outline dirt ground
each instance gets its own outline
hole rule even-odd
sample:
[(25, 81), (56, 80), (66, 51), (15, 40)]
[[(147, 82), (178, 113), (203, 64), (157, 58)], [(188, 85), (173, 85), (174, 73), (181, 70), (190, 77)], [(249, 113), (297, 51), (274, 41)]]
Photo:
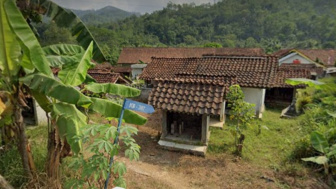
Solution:
[(144, 126), (137, 126), (139, 133), (135, 138), (137, 142), (141, 147), (140, 161), (131, 161), (123, 157), (119, 157), (119, 161), (124, 161), (127, 166), (126, 180), (128, 188), (155, 189), (173, 189), (177, 188), (181, 189), (192, 188), (198, 189), (203, 188), (219, 189), (254, 188), (265, 188), (269, 189), (276, 188), (309, 188), (313, 189), (328, 188), (323, 182), (314, 176), (304, 173), (299, 175), (295, 175), (280, 173), (273, 170), (259, 167), (229, 154), (213, 155), (208, 155), (205, 157), (200, 157), (166, 150), (161, 148), (158, 144), (158, 133), (160, 129), (161, 118), (159, 112), (148, 117), (148, 123)]

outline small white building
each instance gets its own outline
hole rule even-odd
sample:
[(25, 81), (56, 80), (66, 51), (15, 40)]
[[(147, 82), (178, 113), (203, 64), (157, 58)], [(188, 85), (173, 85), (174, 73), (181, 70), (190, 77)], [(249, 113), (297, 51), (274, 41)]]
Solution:
[(137, 79), (139, 75), (143, 72), (143, 69), (148, 65), (146, 64), (133, 64), (131, 65), (132, 73), (132, 78), (133, 80)]

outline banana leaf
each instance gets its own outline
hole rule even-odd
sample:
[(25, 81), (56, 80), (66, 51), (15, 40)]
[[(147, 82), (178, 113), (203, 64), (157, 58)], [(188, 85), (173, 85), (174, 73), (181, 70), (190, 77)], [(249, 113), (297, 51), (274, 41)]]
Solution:
[(12, 0), (3, 0), (0, 2), (4, 2), (4, 8), (6, 16), (12, 32), (13, 32), (19, 42), (24, 54), (24, 58), (30, 61), (23, 61), (28, 64), (21, 65), (28, 69), (35, 68), (39, 71), (51, 77), (53, 76), (47, 60), (45, 56), (43, 56), (43, 51), (40, 45), (33, 32), (26, 21), (23, 17), (21, 13), (16, 6), (15, 2)]
[(114, 94), (126, 97), (135, 97), (140, 95), (141, 93), (142, 92), (138, 89), (137, 89), (123, 85), (118, 84), (106, 83), (101, 84), (99, 83), (91, 83), (87, 85), (86, 84), (85, 89), (94, 93), (105, 93)]
[(88, 48), (79, 60), (80, 61), (71, 62), (67, 62), (63, 65), (62, 69), (58, 74), (58, 76), (63, 83), (67, 85), (76, 86), (80, 85), (81, 84), (85, 81), (88, 69), (95, 66), (92, 62), (91, 64), (92, 52), (93, 45), (92, 41)]
[(46, 112), (51, 112), (51, 102), (47, 97), (47, 96), (41, 93), (34, 90), (30, 90), (32, 95), (33, 95), (34, 98), (38, 103), (42, 109)]
[[(91, 98), (92, 102), (93, 102), (91, 106), (89, 108), (94, 111), (103, 115), (106, 117), (110, 117), (119, 118), (121, 113), (122, 106), (111, 101), (104, 99), (95, 98)], [(123, 120), (127, 123), (139, 125), (142, 125), (146, 123), (147, 119), (137, 114), (132, 111), (126, 109), (124, 113)]]
[(72, 35), (76, 37), (77, 42), (85, 49), (87, 49), (92, 41), (94, 41), (93, 50), (93, 59), (98, 62), (102, 62), (106, 61), (105, 55), (102, 53), (101, 49), (91, 33), (90, 33), (88, 29), (80, 19), (71, 11), (62, 7), (51, 1), (47, 0), (31, 0), (31, 2), (33, 2), (42, 6), (45, 7), (46, 11), (46, 16), (50, 17), (59, 27), (64, 27), (71, 28), (72, 32)]
[(92, 102), (89, 97), (86, 96), (76, 89), (74, 87), (65, 85), (58, 81), (52, 78), (50, 78), (40, 73), (36, 73), (38, 74), (32, 74), (20, 79), (20, 81), (24, 83), (26, 85), (33, 90), (37, 92), (56, 99), (62, 102), (65, 102), (70, 104), (74, 104), (79, 106), (88, 107)]
[(11, 30), (9, 23), (7, 19), (6, 11), (4, 5), (5, 1), (1, 0), (0, 9), (0, 26), (1, 24), (0, 31), (0, 70), (2, 70), (2, 77), (5, 76), (6, 78), (6, 82), (11, 83), (12, 77), (16, 76), (20, 68), (19, 63), (21, 54), (21, 50), (20, 45), (16, 39), (15, 35)]
[(52, 111), (52, 116), (56, 121), (60, 134), (61, 137), (66, 137), (67, 140), (71, 147), (71, 148), (74, 152), (75, 153), (79, 153), (81, 149), (82, 145), (81, 141), (77, 140), (75, 136), (79, 136), (79, 129), (85, 125), (87, 120), (86, 116), (77, 109), (74, 105), (63, 103), (55, 103), (57, 104), (53, 104)]
[(85, 51), (82, 47), (78, 45), (64, 44), (59, 44), (55, 45), (52, 45), (44, 47), (43, 50), (49, 62), (51, 67), (61, 67), (65, 64), (72, 62), (79, 62)]

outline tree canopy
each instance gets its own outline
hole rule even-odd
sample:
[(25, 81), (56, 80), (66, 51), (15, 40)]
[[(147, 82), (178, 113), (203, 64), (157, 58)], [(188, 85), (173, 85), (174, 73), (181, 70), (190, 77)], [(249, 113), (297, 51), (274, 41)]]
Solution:
[[(262, 47), (269, 53), (279, 49), (292, 47), (297, 48), (336, 48), (336, 20), (335, 1), (331, 0), (326, 0), (322, 3), (318, 0), (281, 0), (277, 1), (267, 0), (256, 0), (252, 1), (240, 0), (223, 0), (215, 4), (205, 4), (197, 6), (194, 4), (185, 4), (179, 5), (170, 3), (162, 10), (140, 16), (131, 16), (123, 20), (101, 24), (91, 25), (90, 30), (105, 49), (115, 56), (119, 54), (121, 47), (128, 46), (140, 47), (147, 46), (175, 46), (179, 47), (190, 46), (203, 46), (209, 43), (217, 43), (224, 47)], [(112, 61), (116, 61), (115, 57)]]

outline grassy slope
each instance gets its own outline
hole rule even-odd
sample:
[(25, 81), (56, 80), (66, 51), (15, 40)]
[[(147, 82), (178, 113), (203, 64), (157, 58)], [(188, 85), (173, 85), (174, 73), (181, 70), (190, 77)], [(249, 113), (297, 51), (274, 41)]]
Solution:
[[(245, 139), (243, 151), (243, 158), (253, 164), (263, 167), (278, 169), (287, 163), (290, 159), (293, 149), (294, 151), (295, 143), (306, 134), (302, 132), (298, 123), (299, 119), (283, 119), (279, 118), (280, 114), (280, 110), (267, 110), (264, 114), (262, 120), (258, 120), (254, 125), (244, 131), (245, 135)], [(209, 154), (213, 155), (224, 152), (233, 153), (235, 149), (234, 146), (234, 138), (228, 129), (232, 123), (229, 119), (223, 129), (211, 128), (211, 133), (209, 145)], [(258, 136), (258, 125), (261, 125), (261, 132)]]

